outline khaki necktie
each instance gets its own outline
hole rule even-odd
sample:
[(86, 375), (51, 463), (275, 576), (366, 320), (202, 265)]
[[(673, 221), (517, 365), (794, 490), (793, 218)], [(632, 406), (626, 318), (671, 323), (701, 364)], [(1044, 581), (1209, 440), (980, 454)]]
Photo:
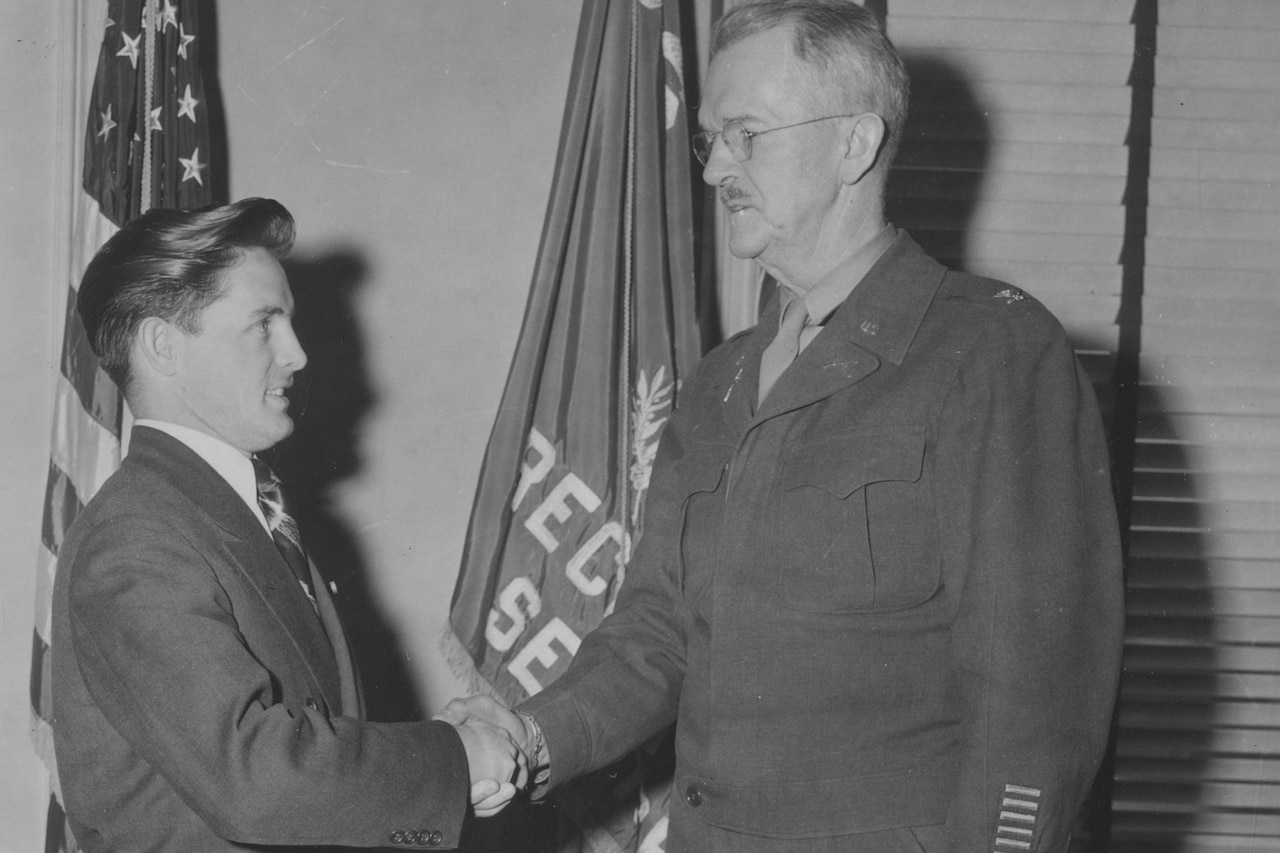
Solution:
[(299, 532), (295, 520), (287, 513), (281, 483), (269, 466), (257, 457), (252, 458), (257, 484), (259, 504), (277, 548), (290, 566), (313, 608), (318, 607), (311, 589), (309, 564), (301, 545)]
[(757, 407), (762, 404), (778, 378), (793, 361), (800, 349), (800, 335), (809, 316), (803, 298), (793, 298), (786, 304), (778, 332), (761, 357)]

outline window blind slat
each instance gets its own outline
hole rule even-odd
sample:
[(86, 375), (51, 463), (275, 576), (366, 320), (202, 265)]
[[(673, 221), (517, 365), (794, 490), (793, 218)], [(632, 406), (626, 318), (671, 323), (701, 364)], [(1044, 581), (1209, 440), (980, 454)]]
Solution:
[(1226, 21), (1242, 22), (1248, 19), (1235, 16), (1235, 0), (1232, 4), (1231, 14), (1223, 14), (1222, 3), (1206, 3), (1202, 0), (1191, 0), (1196, 4), (1201, 4), (1204, 18), (1211, 21), (1214, 26), (1208, 26), (1185, 19), (1183, 24), (1176, 25), (1178, 5), (1165, 0), (1160, 1), (1159, 51), (1162, 55), (1213, 60), (1225, 59), (1231, 61), (1274, 61), (1276, 48), (1275, 3), (1270, 3), (1266, 20), (1259, 21), (1253, 26), (1226, 27), (1221, 25)]
[(1123, 3), (1116, 3), (1112, 0), (1076, 0), (1063, 6), (1048, 3), (1030, 13), (1025, 8), (1025, 4), (1013, 3), (1008, 0), (967, 0), (962, 5), (950, 0), (915, 0), (908, 2), (893, 2), (890, 13), (893, 18), (946, 16), (951, 19), (970, 18), (1024, 21), (1029, 17), (1048, 23), (1074, 23), (1084, 21), (1092, 21), (1122, 24), (1129, 22), (1130, 12)]
[[(946, 17), (914, 16), (904, 11), (908, 8), (919, 7), (919, 3), (894, 0), (889, 19), (889, 35), (899, 45), (914, 44), (940, 51), (954, 46), (968, 49), (985, 48), (1020, 51), (1053, 50), (1069, 44), (1074, 53), (1123, 55), (1132, 51), (1133, 33), (1127, 22), (1087, 23), (1079, 21), (1050, 22), (1031, 19), (1037, 14), (1056, 4), (1040, 4), (1033, 10), (1022, 4), (1004, 4), (1010, 17), (1004, 19), (951, 17), (952, 8), (965, 4), (952, 4), (946, 7)], [(1015, 17), (1018, 7), (1025, 11)]]
[(1280, 76), (1280, 64), (1273, 55), (1257, 59), (1238, 60), (1228, 57), (1214, 57), (1210, 59), (1182, 56), (1156, 56), (1156, 75), (1162, 86), (1171, 87), (1196, 87), (1210, 89), (1259, 89), (1269, 92), (1272, 82)]

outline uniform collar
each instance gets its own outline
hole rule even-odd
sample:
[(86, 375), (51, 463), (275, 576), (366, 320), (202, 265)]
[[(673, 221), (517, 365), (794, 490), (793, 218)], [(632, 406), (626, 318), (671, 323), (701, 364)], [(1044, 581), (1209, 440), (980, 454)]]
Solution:
[[(946, 271), (945, 267), (927, 255), (905, 231), (892, 229), (892, 241), (861, 279), (850, 284), (848, 298), (838, 306), (827, 323), (827, 333), (842, 337), (896, 365), (901, 365), (915, 337)], [(841, 267), (833, 275), (846, 272)]]

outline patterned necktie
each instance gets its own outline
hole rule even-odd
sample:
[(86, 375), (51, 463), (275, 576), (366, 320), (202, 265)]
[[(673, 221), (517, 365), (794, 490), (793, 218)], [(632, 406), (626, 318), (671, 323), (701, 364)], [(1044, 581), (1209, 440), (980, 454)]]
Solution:
[(763, 403), (777, 379), (794, 360), (800, 349), (800, 335), (809, 316), (803, 299), (796, 297), (786, 304), (778, 333), (761, 356), (757, 408)]
[(309, 582), (310, 573), (308, 561), (301, 545), (297, 523), (286, 511), (281, 482), (267, 464), (255, 456), (252, 460), (257, 483), (258, 501), (276, 546), (289, 565), (314, 609), (319, 610)]

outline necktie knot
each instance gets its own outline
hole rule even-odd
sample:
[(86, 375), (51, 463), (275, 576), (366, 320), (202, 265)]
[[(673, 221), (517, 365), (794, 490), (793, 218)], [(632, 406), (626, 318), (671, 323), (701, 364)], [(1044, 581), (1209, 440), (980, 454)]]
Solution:
[(296, 523), (286, 510), (283, 489), (281, 482), (272, 469), (263, 461), (255, 456), (252, 460), (256, 480), (259, 505), (266, 520), (269, 531), (274, 535), (280, 533), (296, 544), (301, 543)]
[(257, 486), (259, 505), (276, 546), (286, 560), (312, 605), (317, 606), (310, 586), (308, 561), (302, 548), (300, 536), (296, 522), (286, 511), (282, 483), (267, 464), (255, 456), (252, 460)]

